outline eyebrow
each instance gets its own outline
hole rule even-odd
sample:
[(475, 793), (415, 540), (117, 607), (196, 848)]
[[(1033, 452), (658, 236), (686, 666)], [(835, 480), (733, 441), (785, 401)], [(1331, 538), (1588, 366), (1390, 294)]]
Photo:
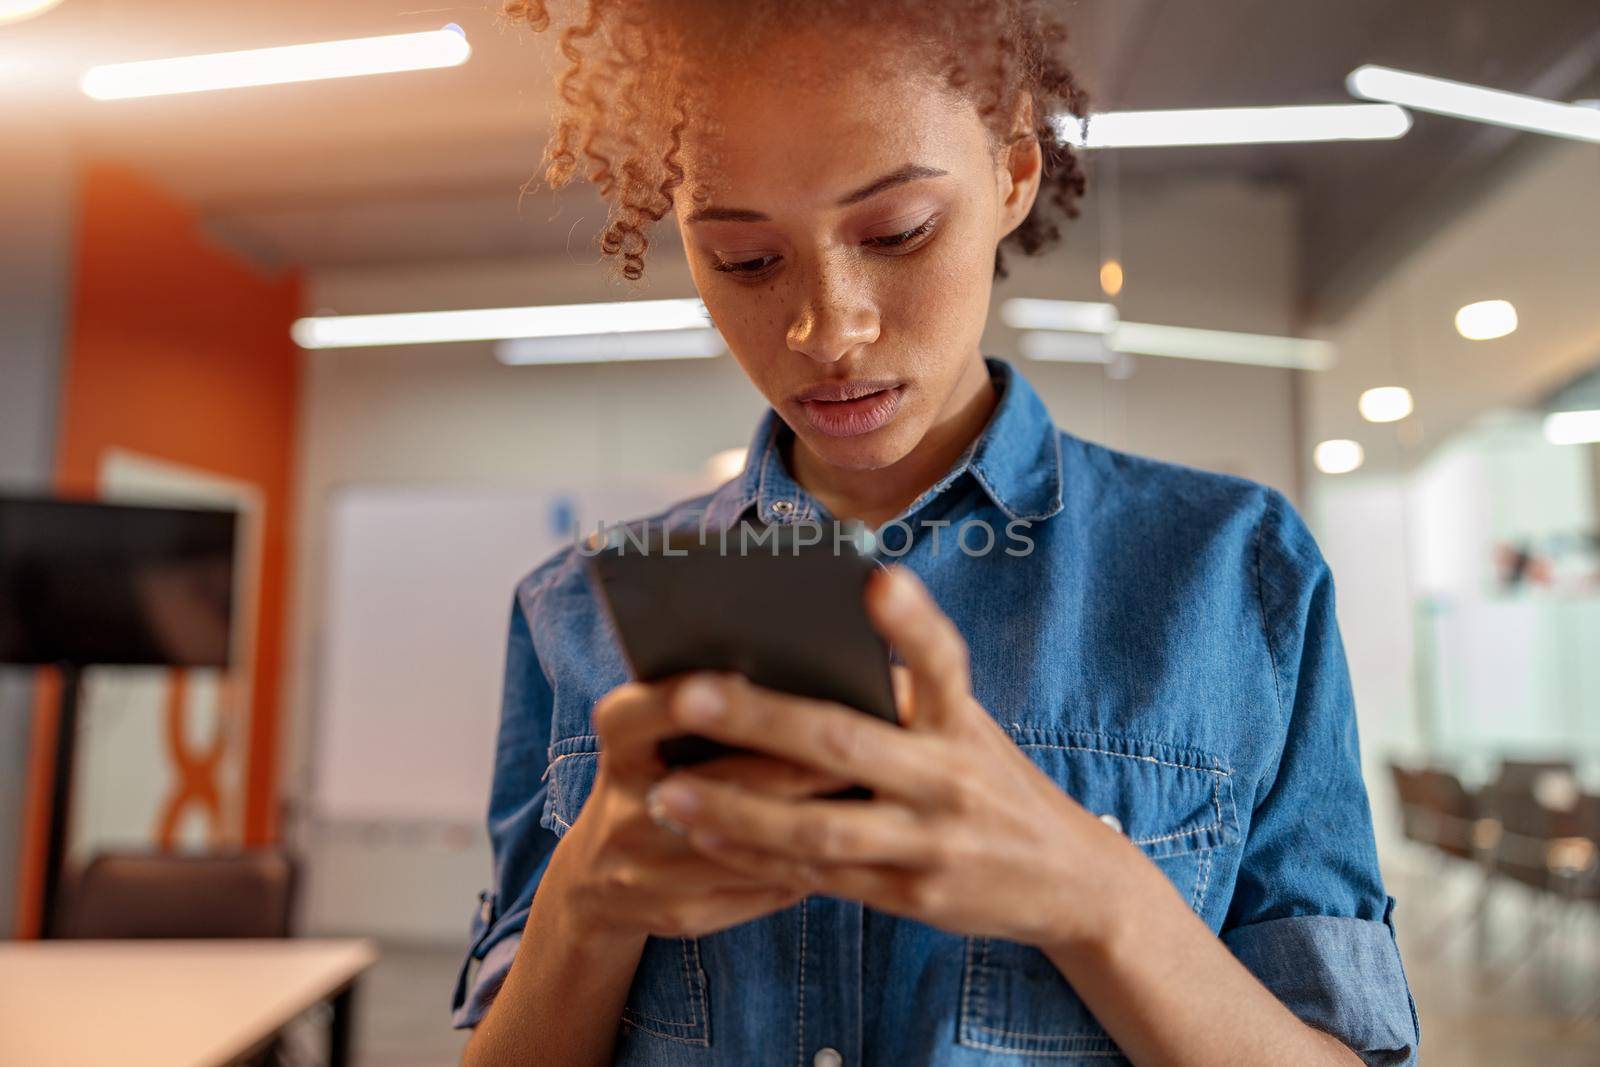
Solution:
[[(911, 163), (904, 165), (845, 195), (837, 201), (838, 206), (848, 206), (863, 201), (889, 189), (913, 181), (946, 175), (948, 171), (924, 165)], [(687, 218), (689, 223), (708, 221), (756, 222), (770, 221), (770, 217), (762, 212), (746, 209), (707, 206), (696, 210)]]

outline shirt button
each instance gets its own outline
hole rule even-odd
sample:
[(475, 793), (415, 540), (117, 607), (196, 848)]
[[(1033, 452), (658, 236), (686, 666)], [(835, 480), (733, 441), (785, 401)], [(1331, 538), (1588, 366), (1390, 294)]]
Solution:
[(813, 1059), (813, 1067), (842, 1067), (844, 1061), (842, 1055), (835, 1049), (831, 1047), (824, 1047), (816, 1052)]
[(772, 510), (776, 515), (785, 516), (792, 514), (796, 508), (793, 502), (785, 499), (775, 501), (772, 505)]
[(1106, 813), (1099, 816), (1100, 820), (1107, 826), (1116, 832), (1121, 833), (1123, 829), (1121, 822), (1114, 814)]

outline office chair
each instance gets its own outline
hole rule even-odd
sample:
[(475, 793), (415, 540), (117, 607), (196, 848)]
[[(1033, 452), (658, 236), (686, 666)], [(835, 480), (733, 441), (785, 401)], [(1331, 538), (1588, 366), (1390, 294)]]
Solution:
[(286, 854), (272, 850), (251, 850), (227, 853), (173, 854), (142, 852), (112, 852), (95, 855), (78, 878), (67, 903), (63, 935), (78, 938), (279, 938), (289, 936), (296, 879), (295, 865)]

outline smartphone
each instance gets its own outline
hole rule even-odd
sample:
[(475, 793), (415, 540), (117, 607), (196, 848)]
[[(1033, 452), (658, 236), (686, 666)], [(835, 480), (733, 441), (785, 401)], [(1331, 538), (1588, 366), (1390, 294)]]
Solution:
[[(889, 648), (871, 624), (863, 603), (866, 583), (879, 564), (862, 548), (866, 535), (845, 539), (817, 526), (741, 526), (729, 531), (609, 530), (606, 545), (589, 558), (590, 573), (636, 679), (650, 683), (689, 671), (739, 672), (757, 685), (791, 694), (838, 703), (896, 724)], [(691, 764), (734, 752), (730, 747), (693, 735), (666, 739), (659, 748), (668, 766)]]

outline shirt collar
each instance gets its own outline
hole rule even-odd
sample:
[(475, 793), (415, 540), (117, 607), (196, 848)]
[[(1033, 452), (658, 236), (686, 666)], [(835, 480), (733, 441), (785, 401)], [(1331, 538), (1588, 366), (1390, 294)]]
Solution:
[[(1063, 478), (1059, 436), (1049, 412), (1030, 384), (1008, 362), (990, 357), (985, 361), (1000, 399), (985, 428), (948, 472), (905, 511), (911, 514), (968, 472), (995, 504), (1010, 520), (1041, 521), (1061, 511)], [(817, 519), (820, 509), (811, 496), (794, 480), (782, 458), (782, 435), (791, 432), (770, 407), (757, 425), (742, 473), (716, 492), (710, 510), (710, 522), (728, 529), (754, 509), (762, 523), (784, 523)]]

